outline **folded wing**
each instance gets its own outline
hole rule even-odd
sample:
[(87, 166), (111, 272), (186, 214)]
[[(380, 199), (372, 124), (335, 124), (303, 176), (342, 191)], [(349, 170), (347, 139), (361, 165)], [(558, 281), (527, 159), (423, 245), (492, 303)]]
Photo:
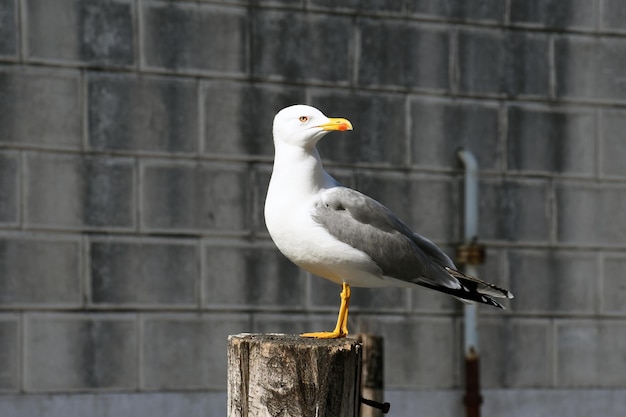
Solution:
[(503, 308), (494, 298), (513, 298), (509, 292), (494, 285), (459, 272), (452, 261), (445, 253), (429, 240), (415, 233), (387, 208), (375, 200), (354, 190), (344, 187), (334, 187), (323, 191), (313, 214), (314, 219), (324, 227), (335, 238), (365, 253), (377, 264), (384, 276), (411, 283), (449, 294), (462, 300), (479, 302)]

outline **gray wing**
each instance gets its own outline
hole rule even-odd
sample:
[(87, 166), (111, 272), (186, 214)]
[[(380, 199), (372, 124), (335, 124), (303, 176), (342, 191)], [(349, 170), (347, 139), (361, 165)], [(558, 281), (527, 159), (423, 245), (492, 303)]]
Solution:
[(468, 276), (456, 270), (454, 263), (445, 253), (429, 240), (411, 231), (408, 226), (387, 208), (375, 200), (354, 190), (344, 187), (334, 187), (323, 192), (315, 210), (314, 218), (334, 237), (368, 254), (386, 276), (412, 283), (443, 292), (466, 300), (475, 301), (500, 307), (503, 307), (490, 297), (500, 297), (513, 298), (508, 291), (473, 277)]
[(445, 267), (456, 269), (449, 257), (429, 240), (412, 232), (395, 214), (375, 200), (354, 190), (344, 187), (334, 187), (323, 192), (321, 200), (315, 210), (314, 218), (334, 237), (368, 254), (379, 267), (385, 276), (417, 284), (423, 281), (453, 289), (461, 288), (459, 281), (446, 272)]

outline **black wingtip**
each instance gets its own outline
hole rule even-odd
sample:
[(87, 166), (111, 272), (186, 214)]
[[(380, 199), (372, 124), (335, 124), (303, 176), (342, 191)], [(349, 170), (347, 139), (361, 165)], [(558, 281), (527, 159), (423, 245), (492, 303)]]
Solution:
[(466, 302), (474, 302), (488, 305), (505, 310), (505, 307), (500, 303), (488, 295), (482, 294), (475, 290), (464, 286), (454, 289), (442, 286), (435, 285), (424, 282), (416, 282), (417, 284), (425, 287), (431, 289), (448, 294)]

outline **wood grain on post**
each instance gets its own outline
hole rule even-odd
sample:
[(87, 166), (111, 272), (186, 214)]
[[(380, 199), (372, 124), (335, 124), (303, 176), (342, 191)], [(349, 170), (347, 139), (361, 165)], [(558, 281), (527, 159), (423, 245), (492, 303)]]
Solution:
[(347, 338), (326, 340), (305, 338), (294, 335), (256, 334), (229, 335), (228, 342), (228, 417), (264, 417), (269, 416), (292, 417), (358, 417), (359, 403), (361, 349), (357, 340)]

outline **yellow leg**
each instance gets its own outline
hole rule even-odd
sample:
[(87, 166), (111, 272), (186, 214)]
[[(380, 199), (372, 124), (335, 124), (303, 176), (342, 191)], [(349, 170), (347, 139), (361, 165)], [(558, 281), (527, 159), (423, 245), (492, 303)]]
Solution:
[(351, 292), (350, 286), (346, 283), (342, 283), (342, 290), (340, 294), (341, 299), (341, 303), (336, 326), (332, 332), (321, 332), (305, 333), (301, 334), (302, 337), (323, 338), (339, 338), (347, 336), (348, 332), (347, 324), (348, 318), (348, 310)]

